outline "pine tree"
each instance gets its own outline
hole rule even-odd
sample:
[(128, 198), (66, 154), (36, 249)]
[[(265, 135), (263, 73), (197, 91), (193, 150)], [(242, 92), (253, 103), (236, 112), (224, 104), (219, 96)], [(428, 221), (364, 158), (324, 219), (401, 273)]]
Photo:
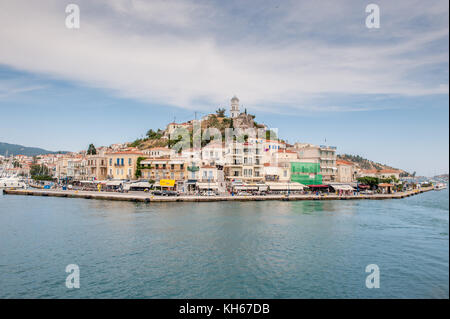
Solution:
[(87, 151), (87, 155), (96, 155), (97, 153), (95, 146), (92, 144), (90, 144)]

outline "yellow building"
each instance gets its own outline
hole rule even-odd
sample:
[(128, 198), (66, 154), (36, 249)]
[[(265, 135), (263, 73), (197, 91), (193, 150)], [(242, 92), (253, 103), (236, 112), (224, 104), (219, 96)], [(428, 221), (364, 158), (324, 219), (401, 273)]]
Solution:
[(148, 159), (141, 161), (141, 179), (148, 179), (158, 181), (164, 179), (174, 180), (178, 182), (184, 180), (187, 176), (186, 172), (187, 167), (184, 161), (180, 160), (175, 160), (168, 158)]
[(115, 152), (105, 153), (107, 164), (107, 168), (108, 178), (113, 179), (136, 179), (135, 172), (136, 174), (137, 159), (144, 156), (142, 152), (136, 151), (119, 151)]

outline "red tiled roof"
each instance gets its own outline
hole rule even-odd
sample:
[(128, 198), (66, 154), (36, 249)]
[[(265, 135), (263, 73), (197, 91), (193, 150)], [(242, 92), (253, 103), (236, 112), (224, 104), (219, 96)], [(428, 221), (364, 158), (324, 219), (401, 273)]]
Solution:
[(339, 165), (347, 165), (351, 166), (354, 165), (352, 162), (344, 160), (336, 160), (336, 164)]
[(112, 155), (116, 154), (121, 155), (119, 154), (139, 155), (143, 155), (143, 153), (142, 152), (134, 151), (118, 151), (116, 152), (109, 152), (105, 154), (109, 154)]
[(378, 172), (382, 173), (399, 173), (400, 171), (392, 169), (383, 169)]

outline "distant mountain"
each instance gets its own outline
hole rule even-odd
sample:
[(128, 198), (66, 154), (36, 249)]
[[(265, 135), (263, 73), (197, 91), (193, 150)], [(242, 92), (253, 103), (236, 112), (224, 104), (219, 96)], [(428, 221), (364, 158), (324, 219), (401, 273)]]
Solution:
[(68, 153), (65, 151), (57, 151), (55, 152), (46, 150), (41, 148), (29, 147), (21, 146), (23, 145), (12, 144), (0, 142), (0, 155), (4, 156), (7, 152), (9, 156), (10, 155), (18, 155), (33, 156), (47, 154)]

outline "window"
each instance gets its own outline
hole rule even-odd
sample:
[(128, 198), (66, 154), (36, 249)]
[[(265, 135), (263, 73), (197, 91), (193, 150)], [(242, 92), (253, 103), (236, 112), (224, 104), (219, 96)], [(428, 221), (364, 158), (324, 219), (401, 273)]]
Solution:
[(170, 174), (170, 178), (173, 179), (174, 179), (174, 174), (172, 171)]
[(132, 160), (130, 157), (128, 160), (128, 165), (132, 166), (130, 165), (132, 165)]
[(174, 164), (171, 164), (171, 168), (172, 170), (176, 167), (175, 166)]
[(128, 170), (128, 175), (130, 178), (132, 174), (132, 170), (130, 167)]
[(123, 167), (124, 163), (124, 158), (121, 158), (121, 164)]

